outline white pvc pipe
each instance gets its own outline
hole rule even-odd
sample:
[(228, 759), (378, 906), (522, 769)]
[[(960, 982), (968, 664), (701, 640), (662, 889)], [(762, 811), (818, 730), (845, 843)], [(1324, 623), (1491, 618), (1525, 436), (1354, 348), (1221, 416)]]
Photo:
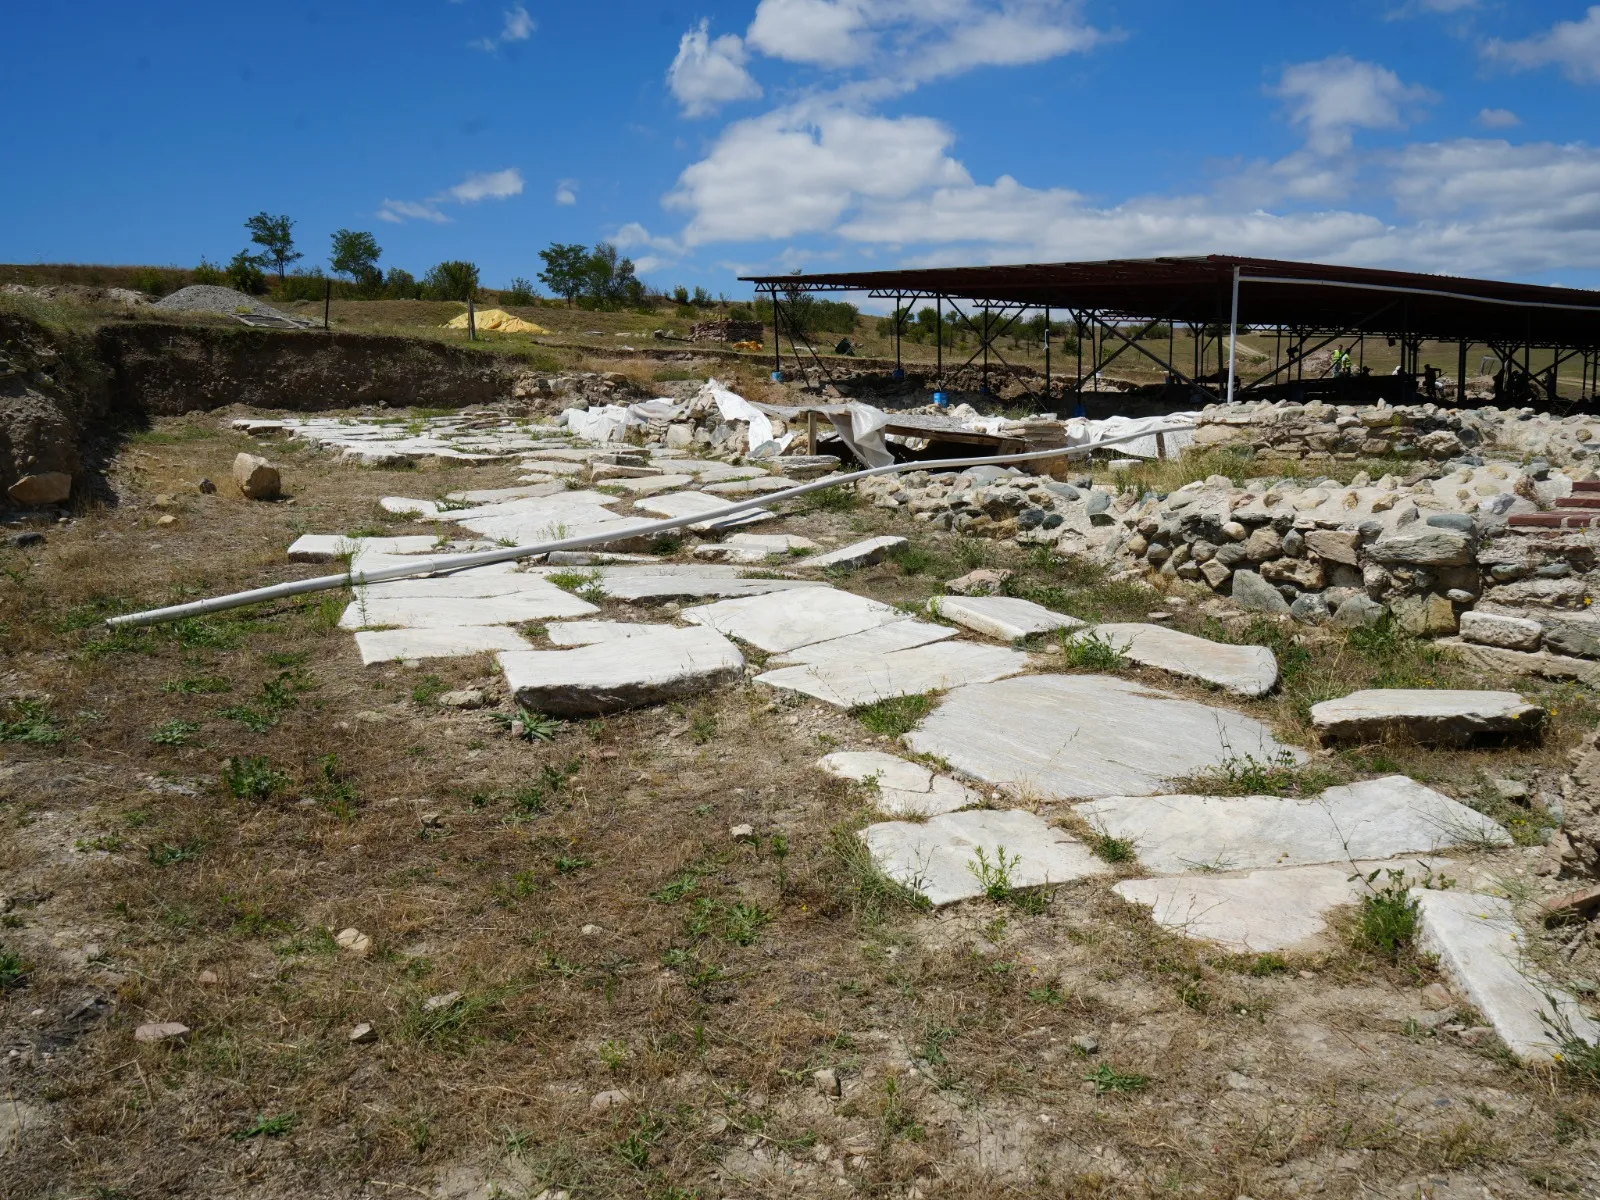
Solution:
[(565, 550), (581, 549), (641, 536), (667, 532), (793, 498), (830, 487), (891, 473), (1013, 464), (1063, 456), (1087, 454), (1096, 449), (1161, 433), (1187, 431), (1186, 425), (1117, 436), (1086, 445), (999, 456), (929, 460), (900, 463), (820, 479), (761, 497), (735, 502), (704, 513), (662, 520), (628, 528), (531, 545), (424, 558), (415, 562), (367, 571), (349, 570), (339, 574), (283, 583), (208, 599), (108, 618), (106, 623), (110, 628), (141, 626), (177, 620), (313, 592), (395, 580), (419, 575), (446, 573)]

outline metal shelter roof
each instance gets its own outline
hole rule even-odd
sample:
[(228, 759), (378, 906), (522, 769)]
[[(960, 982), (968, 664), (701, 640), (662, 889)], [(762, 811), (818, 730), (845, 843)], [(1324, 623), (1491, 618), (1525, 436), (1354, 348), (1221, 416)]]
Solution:
[(877, 297), (910, 301), (940, 297), (985, 303), (1099, 312), (1113, 317), (1173, 320), (1194, 325), (1224, 325), (1230, 320), (1235, 269), (1240, 279), (1238, 320), (1245, 325), (1289, 326), (1309, 331), (1359, 330), (1368, 334), (1493, 344), (1571, 347), (1600, 347), (1600, 292), (1409, 272), (1218, 255), (1184, 257), (743, 277), (761, 288), (868, 292)]

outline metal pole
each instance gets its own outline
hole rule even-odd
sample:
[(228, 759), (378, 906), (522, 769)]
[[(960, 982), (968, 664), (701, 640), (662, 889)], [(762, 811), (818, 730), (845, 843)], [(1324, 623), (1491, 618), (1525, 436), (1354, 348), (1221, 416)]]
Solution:
[(1083, 351), (1082, 344), (1085, 326), (1080, 313), (1074, 311), (1074, 324), (1077, 332), (1076, 345), (1076, 378), (1075, 382), (1076, 402), (1075, 416), (1082, 416), (1086, 413), (1083, 397)]
[[(334, 590), (425, 575), (447, 573), (566, 550), (599, 546), (618, 539), (616, 531), (600, 532), (538, 544), (432, 557), (417, 556), (417, 562), (365, 571), (357, 570), (353, 561), (349, 570), (333, 575), (289, 582), (218, 597), (108, 618), (106, 624), (111, 628), (156, 624), (324, 590)], [(1108, 438), (1068, 449), (1056, 448), (1000, 456), (912, 461), (825, 477), (775, 493), (730, 503), (713, 510), (649, 523), (627, 530), (629, 538), (669, 532), (694, 524), (799, 497), (819, 490), (887, 474), (937, 467), (944, 470), (982, 466), (996, 466), (1089, 454), (1096, 449), (1155, 434), (1188, 431), (1189, 427), (1171, 426)]]
[(942, 293), (936, 297), (936, 342), (937, 346), (936, 369), (936, 390), (944, 391), (943, 363)]
[(1468, 352), (1467, 342), (1463, 339), (1459, 344), (1457, 382), (1457, 407), (1464, 407), (1466, 399), (1465, 383)]
[(781, 374), (781, 337), (778, 325), (777, 285), (771, 285), (770, 292), (773, 318), (774, 340), (774, 376)]
[(1045, 318), (1044, 333), (1045, 367), (1044, 396), (1047, 406), (1050, 401), (1051, 389), (1051, 345), (1050, 308), (1046, 307), (1044, 311)]
[(467, 308), (468, 320), (469, 340), (476, 341), (475, 318), (475, 306), (474, 299), (470, 291), (467, 300), (468, 310)]
[(332, 280), (328, 279), (325, 283), (325, 297), (324, 328), (326, 332), (330, 327), (331, 292)]
[(1236, 265), (1233, 272), (1231, 309), (1227, 396), (1227, 402), (1231, 404), (1234, 398), (1236, 371), (1236, 346), (1238, 319), (1240, 275), (1240, 267)]
[(895, 347), (896, 367), (897, 371), (902, 369), (901, 352), (901, 328), (903, 317), (902, 309), (903, 301), (901, 294), (897, 293), (895, 301)]

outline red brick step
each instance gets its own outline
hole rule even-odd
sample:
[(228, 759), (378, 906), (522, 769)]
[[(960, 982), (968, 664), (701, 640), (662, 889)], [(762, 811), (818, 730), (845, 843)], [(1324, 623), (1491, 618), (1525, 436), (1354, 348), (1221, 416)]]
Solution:
[(1600, 509), (1600, 494), (1585, 494), (1556, 499), (1554, 507), (1570, 509)]
[(1591, 512), (1586, 510), (1563, 512), (1547, 512), (1511, 515), (1507, 524), (1513, 528), (1554, 530), (1600, 528), (1600, 511)]

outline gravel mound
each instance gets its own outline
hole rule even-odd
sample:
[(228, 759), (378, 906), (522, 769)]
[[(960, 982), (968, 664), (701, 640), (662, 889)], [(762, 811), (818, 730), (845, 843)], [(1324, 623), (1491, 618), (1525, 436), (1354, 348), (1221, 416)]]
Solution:
[(192, 285), (183, 288), (156, 302), (153, 308), (191, 312), (207, 312), (236, 317), (241, 310), (260, 316), (296, 321), (288, 314), (235, 289), (212, 285)]

